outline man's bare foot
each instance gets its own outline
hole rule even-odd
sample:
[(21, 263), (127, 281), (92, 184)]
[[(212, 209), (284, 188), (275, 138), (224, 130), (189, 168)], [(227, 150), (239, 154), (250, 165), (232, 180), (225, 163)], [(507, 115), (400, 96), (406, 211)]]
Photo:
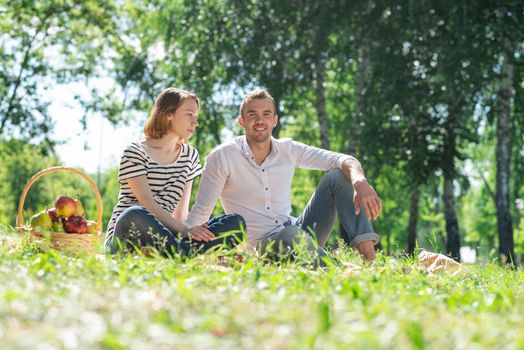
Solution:
[(374, 241), (372, 240), (368, 240), (362, 242), (356, 247), (358, 251), (365, 261), (374, 261), (376, 257), (374, 246)]

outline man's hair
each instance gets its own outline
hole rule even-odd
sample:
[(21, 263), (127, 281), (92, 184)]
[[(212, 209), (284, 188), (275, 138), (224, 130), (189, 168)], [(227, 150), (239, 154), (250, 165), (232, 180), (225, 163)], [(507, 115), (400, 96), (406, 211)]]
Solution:
[(160, 95), (156, 98), (155, 103), (147, 120), (144, 127), (144, 134), (150, 138), (157, 139), (167, 134), (169, 126), (169, 123), (167, 117), (175, 112), (179, 108), (183, 101), (189, 98), (193, 99), (197, 104), (198, 108), (200, 108), (200, 101), (197, 95), (189, 91), (172, 87), (169, 87), (160, 93)]
[(240, 116), (243, 116), (243, 110), (245, 105), (250, 101), (254, 99), (268, 99), (272, 102), (274, 109), (276, 115), (276, 104), (273, 97), (265, 90), (261, 89), (255, 89), (247, 94), (244, 98), (241, 103), (239, 113), (240, 111)]

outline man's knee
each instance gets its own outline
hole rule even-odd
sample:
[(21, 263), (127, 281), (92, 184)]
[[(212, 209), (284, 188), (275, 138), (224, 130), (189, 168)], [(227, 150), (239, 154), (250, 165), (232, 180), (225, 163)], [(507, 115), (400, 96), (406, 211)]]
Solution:
[(264, 242), (261, 246), (263, 252), (268, 253), (270, 258), (274, 258), (278, 260), (287, 257), (294, 249), (297, 244), (301, 241), (301, 236), (306, 233), (297, 226), (289, 226), (274, 234), (271, 238)]
[(346, 177), (341, 169), (337, 168), (333, 169), (332, 169), (326, 172), (325, 177), (327, 179), (334, 182), (347, 182), (349, 181), (347, 177)]
[(296, 241), (300, 239), (300, 237), (304, 232), (300, 227), (296, 226), (292, 225), (294, 226), (288, 226), (279, 232), (275, 234), (274, 239), (276, 239), (288, 242), (292, 242)]
[(347, 178), (342, 170), (338, 168), (334, 169), (330, 169), (323, 177), (322, 181), (326, 181), (333, 192), (341, 192), (346, 193), (349, 195), (353, 192), (353, 187), (349, 179)]

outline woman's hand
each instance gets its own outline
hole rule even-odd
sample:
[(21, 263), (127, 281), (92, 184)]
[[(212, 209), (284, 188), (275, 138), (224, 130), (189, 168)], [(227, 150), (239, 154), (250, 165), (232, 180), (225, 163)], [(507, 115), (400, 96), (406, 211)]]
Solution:
[(196, 226), (190, 229), (186, 232), (187, 237), (190, 239), (198, 241), (206, 241), (206, 242), (210, 241), (215, 238), (215, 236), (212, 232), (207, 229), (207, 224), (204, 224), (200, 226)]

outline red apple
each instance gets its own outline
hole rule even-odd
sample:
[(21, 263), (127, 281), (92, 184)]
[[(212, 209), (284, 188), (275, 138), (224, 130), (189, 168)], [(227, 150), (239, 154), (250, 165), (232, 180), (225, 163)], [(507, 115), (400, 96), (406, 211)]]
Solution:
[(81, 216), (77, 215), (73, 215), (68, 218), (64, 220), (64, 227), (66, 232), (69, 233), (86, 233), (88, 228), (87, 221)]
[(64, 218), (68, 218), (74, 214), (75, 214), (76, 210), (77, 209), (75, 200), (71, 197), (65, 196), (59, 196), (55, 202), (55, 206), (57, 215), (60, 217)]
[(51, 217), (53, 223), (59, 221), (59, 218), (56, 211), (56, 208), (52, 208), (47, 210), (48, 215)]

